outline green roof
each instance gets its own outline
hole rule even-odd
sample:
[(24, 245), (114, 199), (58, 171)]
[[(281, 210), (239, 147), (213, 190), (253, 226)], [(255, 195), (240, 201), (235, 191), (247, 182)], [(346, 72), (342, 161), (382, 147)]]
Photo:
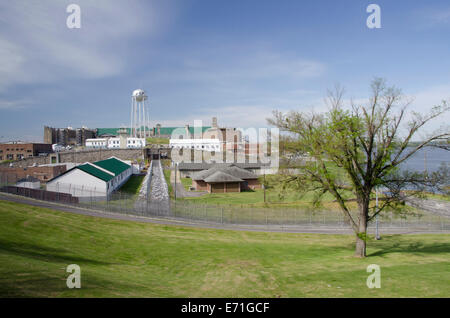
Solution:
[(75, 167), (102, 180), (107, 182), (111, 180), (114, 176), (103, 171), (89, 164), (85, 164)]
[[(108, 135), (112, 135), (117, 136), (119, 135), (118, 130), (122, 128), (97, 128), (97, 136)], [(130, 128), (126, 128), (128, 134), (130, 134)]]
[[(79, 169), (85, 172), (106, 182), (110, 181), (112, 179), (119, 174), (131, 167), (131, 166), (113, 157), (108, 159), (95, 162), (92, 164), (87, 163), (82, 165), (76, 166), (53, 178), (48, 181), (52, 181), (71, 171), (75, 169)], [(114, 174), (114, 177), (113, 175), (102, 170), (94, 166), (95, 165)]]
[[(185, 127), (161, 127), (160, 130), (160, 134), (163, 135), (171, 135), (175, 129), (182, 129), (184, 133), (184, 131)], [(212, 128), (209, 126), (202, 126), (201, 128), (201, 132), (203, 133), (210, 128)], [(190, 125), (189, 130), (190, 134), (194, 134), (194, 129), (197, 127), (191, 127)], [(157, 135), (157, 128), (154, 128), (154, 134)]]
[[(96, 128), (97, 132), (97, 136), (107, 135), (111, 135), (118, 136), (118, 130), (121, 128)], [(185, 127), (161, 127), (160, 130), (160, 134), (163, 135), (171, 135), (175, 129), (182, 129), (184, 133), (184, 131)], [(201, 132), (203, 133), (207, 130), (211, 128), (211, 126), (202, 126), (201, 128)], [(190, 125), (189, 130), (190, 134), (194, 135), (194, 131), (195, 127), (191, 126)], [(148, 130), (153, 130), (155, 136), (156, 134), (157, 136), (157, 128), (155, 127), (153, 128), (148, 128)], [(131, 133), (131, 129), (129, 128), (125, 128), (127, 129), (127, 133), (129, 134)], [(144, 129), (143, 126), (142, 129)]]
[(93, 164), (98, 166), (113, 173), (114, 173), (115, 177), (124, 171), (130, 168), (130, 165), (127, 164), (115, 158), (109, 158), (109, 159), (98, 161), (93, 163)]

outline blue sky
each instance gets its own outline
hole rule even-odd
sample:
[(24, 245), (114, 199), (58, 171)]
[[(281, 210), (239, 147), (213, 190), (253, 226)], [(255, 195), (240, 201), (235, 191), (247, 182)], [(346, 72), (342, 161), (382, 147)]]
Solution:
[[(149, 93), (152, 124), (160, 123), (165, 126), (192, 124), (195, 119), (200, 119), (208, 126), (212, 116), (217, 116), (220, 125), (240, 127), (264, 127), (273, 109), (283, 110), (324, 109), (323, 97), (328, 89), (339, 83), (346, 88), (346, 97), (359, 100), (368, 96), (371, 78), (383, 77), (416, 99), (410, 109), (425, 111), (442, 100), (450, 98), (450, 3), (446, 1), (271, 1), (257, 0), (103, 1), (12, 1), (0, 0), (0, 141), (17, 140), (41, 141), (45, 124), (55, 127), (114, 127), (129, 124), (131, 90), (141, 87)], [(66, 24), (66, 8), (71, 2), (81, 6), (81, 29), (67, 29)], [(381, 29), (368, 29), (366, 8), (371, 2), (381, 6)], [(450, 122), (447, 114), (427, 130)]]

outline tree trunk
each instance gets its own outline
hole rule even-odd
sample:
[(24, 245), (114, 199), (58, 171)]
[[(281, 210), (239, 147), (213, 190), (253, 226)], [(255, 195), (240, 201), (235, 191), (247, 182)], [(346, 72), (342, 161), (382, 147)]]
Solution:
[(363, 258), (366, 257), (366, 241), (364, 236), (364, 239), (357, 235), (356, 238), (356, 242), (355, 257)]
[(361, 204), (359, 204), (359, 218), (358, 231), (356, 234), (356, 240), (355, 257), (363, 258), (366, 257), (366, 250), (367, 228), (367, 223), (369, 207), (369, 200), (362, 200)]

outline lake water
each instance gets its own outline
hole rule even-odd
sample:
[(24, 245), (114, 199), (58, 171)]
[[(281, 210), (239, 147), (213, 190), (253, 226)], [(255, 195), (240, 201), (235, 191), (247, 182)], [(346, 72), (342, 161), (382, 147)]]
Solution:
[(442, 149), (431, 147), (423, 148), (417, 152), (405, 162), (400, 166), (403, 168), (412, 171), (418, 171), (422, 172), (425, 170), (432, 172), (438, 170), (442, 162), (450, 166), (450, 152)]

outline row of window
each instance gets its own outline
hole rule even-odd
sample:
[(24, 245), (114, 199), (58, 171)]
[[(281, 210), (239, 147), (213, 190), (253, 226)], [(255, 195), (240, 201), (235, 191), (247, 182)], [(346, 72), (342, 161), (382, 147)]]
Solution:
[(111, 186), (114, 187), (116, 185), (116, 180), (118, 181), (117, 183), (120, 184), (120, 183), (124, 178), (124, 173), (127, 173), (125, 172), (127, 171), (123, 172), (118, 176), (111, 180), (107, 183), (107, 190), (108, 188), (108, 191)]
[[(13, 160), (15, 159), (20, 160), (26, 157), (22, 154), (18, 154), (17, 153), (16, 158), (14, 158), (14, 154), (7, 154), (5, 158), (5, 160)], [(0, 161), (3, 160), (3, 156), (0, 156)], [(32, 155), (27, 156), (30, 157), (32, 157)]]
[[(106, 146), (106, 141), (92, 141), (94, 142), (87, 143), (86, 146)], [(145, 144), (141, 141), (136, 142), (136, 140), (127, 140), (127, 144), (130, 145), (142, 145)], [(121, 143), (117, 140), (111, 140), (107, 143), (111, 146), (117, 145), (117, 146)]]
[(219, 149), (220, 147), (220, 145), (171, 145), (171, 148), (177, 148), (182, 149), (180, 148), (191, 149)]
[[(24, 148), (19, 148), (21, 149), (17, 148), (15, 149), (13, 148), (9, 149), (11, 148), (6, 148), (6, 151), (24, 151)], [(32, 151), (29, 149), (25, 151), (30, 152)], [(0, 149), (0, 153), (4, 152), (2, 151), (4, 150)]]

